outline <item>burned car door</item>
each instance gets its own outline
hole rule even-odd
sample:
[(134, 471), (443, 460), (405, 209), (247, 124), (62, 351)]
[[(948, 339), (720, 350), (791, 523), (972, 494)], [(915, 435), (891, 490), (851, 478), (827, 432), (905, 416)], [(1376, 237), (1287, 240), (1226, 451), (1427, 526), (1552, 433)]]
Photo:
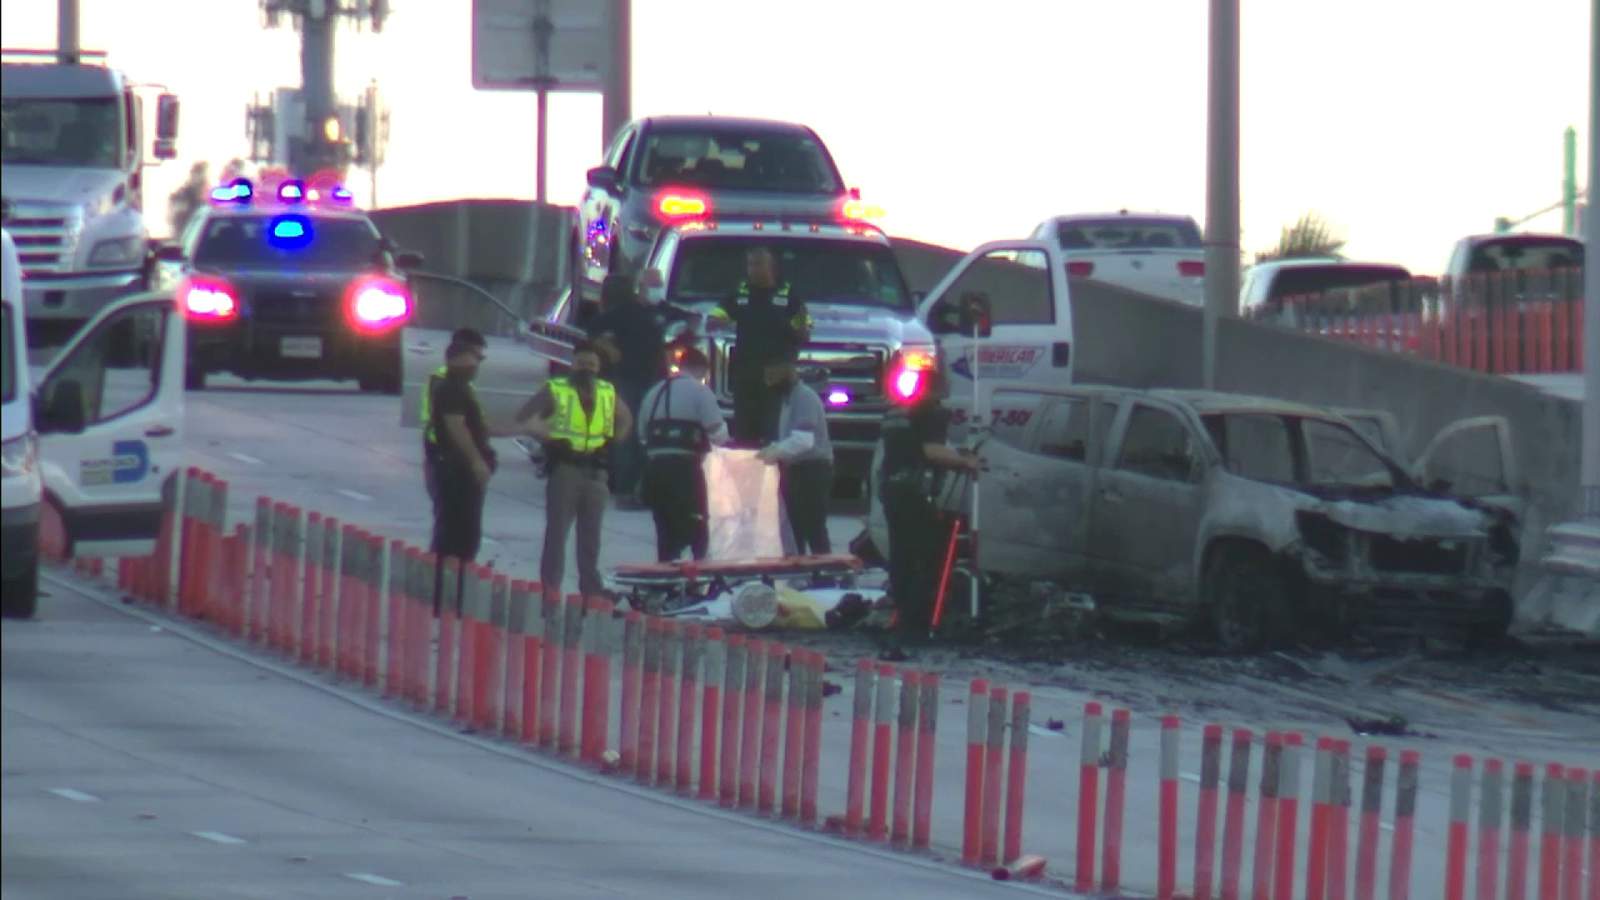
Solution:
[(1174, 604), (1187, 596), (1194, 547), (1204, 509), (1202, 450), (1199, 437), (1175, 410), (1141, 401), (1133, 404), (1115, 450), (1096, 473), (1089, 541), (1097, 597), (1128, 607)]
[(1430, 489), (1476, 500), (1504, 510), (1521, 519), (1525, 510), (1525, 491), (1520, 490), (1508, 419), (1498, 416), (1483, 416), (1456, 421), (1440, 430), (1418, 459), (1413, 473), (1419, 482)]
[(1091, 482), (1093, 477), (1089, 453), (1091, 437), (1089, 400), (1080, 396), (1035, 395), (1037, 402), (1034, 424), (1019, 435), (999, 432), (983, 447), (988, 470), (983, 479), (984, 537), (979, 546), (980, 566), (986, 571), (1017, 577), (1053, 579), (1074, 588), (1083, 584)]

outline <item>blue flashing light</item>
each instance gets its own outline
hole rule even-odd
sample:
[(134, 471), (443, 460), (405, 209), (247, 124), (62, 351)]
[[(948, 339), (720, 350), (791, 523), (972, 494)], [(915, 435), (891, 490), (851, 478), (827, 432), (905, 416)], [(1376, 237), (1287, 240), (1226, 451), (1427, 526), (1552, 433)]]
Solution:
[(305, 197), (305, 188), (302, 182), (295, 180), (283, 182), (278, 189), (278, 198), (280, 202), (289, 203), (302, 201)]
[(332, 194), (332, 199), (337, 202), (347, 204), (353, 202), (353, 194), (347, 189), (342, 186), (338, 186), (333, 189)]
[(269, 234), (269, 243), (276, 248), (289, 250), (298, 249), (310, 243), (312, 236), (310, 221), (305, 216), (279, 216), (271, 222)]
[(234, 202), (247, 205), (253, 198), (253, 187), (249, 180), (244, 178), (236, 178), (227, 185), (214, 188), (210, 194), (212, 200), (219, 203)]

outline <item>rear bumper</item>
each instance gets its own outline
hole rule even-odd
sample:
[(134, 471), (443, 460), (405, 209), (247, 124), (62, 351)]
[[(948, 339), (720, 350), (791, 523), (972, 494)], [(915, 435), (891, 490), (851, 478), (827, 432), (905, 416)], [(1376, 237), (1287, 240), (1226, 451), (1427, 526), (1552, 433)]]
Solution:
[(63, 277), (35, 276), (24, 281), (25, 314), (29, 320), (87, 320), (105, 306), (120, 298), (139, 291), (143, 288), (143, 272), (135, 270)]
[[(285, 380), (340, 379), (400, 375), (401, 325), (380, 333), (362, 334), (351, 329), (323, 326), (263, 325), (240, 321), (221, 325), (190, 324), (188, 358), (190, 369), (207, 373), (224, 372), (247, 378), (265, 377)], [(307, 337), (320, 340), (320, 354), (314, 357), (293, 355), (283, 341), (304, 344)]]
[(23, 576), (36, 565), (39, 553), (39, 530), (41, 506), (38, 502), (5, 509), (0, 514), (0, 576), (8, 580)]

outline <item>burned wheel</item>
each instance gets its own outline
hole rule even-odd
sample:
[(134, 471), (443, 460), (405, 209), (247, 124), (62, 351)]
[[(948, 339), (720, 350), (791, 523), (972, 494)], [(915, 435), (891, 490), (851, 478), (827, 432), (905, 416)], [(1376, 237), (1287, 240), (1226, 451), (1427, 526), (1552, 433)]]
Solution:
[(1285, 634), (1288, 582), (1272, 563), (1271, 557), (1262, 549), (1246, 545), (1224, 545), (1213, 554), (1206, 567), (1204, 591), (1218, 642), (1226, 653), (1250, 653), (1269, 648), (1281, 642)]

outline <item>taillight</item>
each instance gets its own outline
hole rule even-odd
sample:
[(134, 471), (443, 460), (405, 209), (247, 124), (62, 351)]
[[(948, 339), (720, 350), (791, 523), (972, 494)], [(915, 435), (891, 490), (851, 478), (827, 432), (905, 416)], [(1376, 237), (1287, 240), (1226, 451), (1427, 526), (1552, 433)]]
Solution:
[(657, 193), (655, 207), (658, 214), (667, 219), (696, 218), (709, 215), (711, 208), (709, 197), (700, 192), (671, 189)]
[(231, 320), (238, 316), (239, 302), (234, 289), (226, 280), (212, 276), (192, 275), (180, 283), (177, 293), (178, 305), (189, 320), (215, 322)]
[(1177, 262), (1178, 275), (1186, 277), (1203, 277), (1205, 273), (1205, 265), (1203, 261), (1181, 260)]
[(382, 276), (373, 276), (354, 281), (347, 292), (347, 312), (351, 323), (362, 330), (375, 331), (390, 328), (401, 324), (410, 318), (413, 307), (411, 295), (404, 285)]
[(1090, 261), (1070, 261), (1067, 265), (1067, 271), (1070, 276), (1081, 277), (1087, 277), (1091, 276), (1094, 270), (1094, 263)]

